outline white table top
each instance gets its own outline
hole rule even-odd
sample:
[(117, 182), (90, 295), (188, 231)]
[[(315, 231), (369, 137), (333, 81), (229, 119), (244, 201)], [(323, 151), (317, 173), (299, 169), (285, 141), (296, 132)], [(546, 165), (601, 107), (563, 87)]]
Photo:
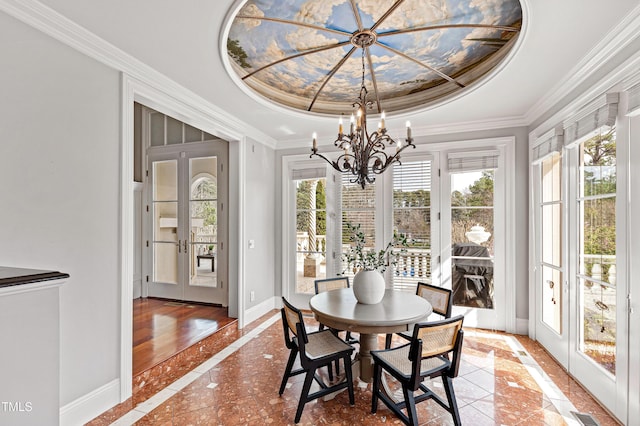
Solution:
[(364, 333), (390, 333), (408, 330), (412, 324), (425, 320), (432, 312), (432, 306), (423, 298), (411, 293), (387, 289), (383, 299), (379, 304), (367, 305), (358, 303), (351, 288), (347, 288), (320, 293), (312, 297), (309, 303), (311, 309), (319, 320), (327, 326), (341, 330), (349, 330)]

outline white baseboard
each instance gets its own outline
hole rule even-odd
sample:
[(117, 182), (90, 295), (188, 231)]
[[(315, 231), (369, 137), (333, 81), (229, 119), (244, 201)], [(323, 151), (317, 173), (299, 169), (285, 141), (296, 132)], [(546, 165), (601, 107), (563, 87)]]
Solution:
[(529, 333), (529, 319), (516, 318), (516, 329), (515, 334), (524, 335), (528, 335)]
[(104, 412), (120, 403), (120, 380), (116, 379), (60, 408), (60, 426), (74, 426), (83, 425), (98, 416)]
[(277, 297), (271, 297), (251, 308), (247, 309), (244, 313), (244, 324), (246, 325), (259, 318), (263, 315), (274, 309), (279, 309), (281, 306), (278, 304), (279, 302)]

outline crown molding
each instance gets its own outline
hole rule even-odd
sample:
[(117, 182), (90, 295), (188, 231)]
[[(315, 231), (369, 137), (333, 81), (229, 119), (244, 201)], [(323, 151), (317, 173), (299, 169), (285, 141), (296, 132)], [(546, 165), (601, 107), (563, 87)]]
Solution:
[(597, 44), (590, 50), (588, 54), (571, 69), (562, 80), (561, 80), (525, 113), (526, 122), (530, 125), (537, 119), (568, 95), (589, 77), (595, 73), (601, 66), (620, 52), (630, 43), (640, 35), (640, 6), (637, 6), (621, 21)]
[[(523, 116), (514, 116), (505, 118), (471, 121), (455, 123), (420, 126), (412, 125), (413, 138), (418, 142), (421, 137), (456, 134), (461, 133), (487, 131), (509, 128), (528, 126), (528, 123)], [(304, 139), (294, 139), (277, 141), (276, 150), (284, 149), (307, 148), (311, 149), (311, 138)], [(325, 138), (325, 143), (321, 143), (323, 136), (318, 136), (320, 148), (333, 146), (330, 142), (326, 142), (332, 138)]]
[(68, 46), (116, 70), (126, 74), (180, 102), (198, 111), (219, 123), (223, 123), (228, 133), (243, 134), (275, 150), (276, 140), (245, 122), (230, 114), (134, 57), (128, 54), (47, 6), (35, 0), (0, 0), (0, 10)]

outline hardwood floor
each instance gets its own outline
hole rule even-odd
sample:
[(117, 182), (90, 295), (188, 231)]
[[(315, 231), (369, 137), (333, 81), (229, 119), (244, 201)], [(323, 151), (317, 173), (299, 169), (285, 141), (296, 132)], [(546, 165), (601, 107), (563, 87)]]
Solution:
[(166, 360), (215, 332), (236, 319), (227, 317), (228, 312), (227, 308), (149, 298), (133, 299), (133, 372), (134, 376)]

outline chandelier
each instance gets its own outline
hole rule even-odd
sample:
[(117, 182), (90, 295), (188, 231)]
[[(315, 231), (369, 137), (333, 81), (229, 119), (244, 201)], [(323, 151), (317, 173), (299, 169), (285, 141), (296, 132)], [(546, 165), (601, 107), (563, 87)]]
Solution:
[[(375, 174), (381, 174), (391, 165), (395, 163), (400, 164), (400, 153), (410, 146), (414, 148), (411, 132), (410, 121), (405, 122), (407, 134), (404, 145), (401, 140), (395, 141), (388, 135), (385, 123), (385, 113), (382, 111), (377, 130), (370, 135), (367, 131), (367, 121), (366, 112), (368, 108), (372, 108), (373, 103), (366, 100), (367, 92), (365, 85), (365, 49), (375, 42), (375, 34), (370, 31), (363, 31), (353, 35), (351, 43), (362, 50), (362, 79), (360, 93), (357, 100), (353, 103), (353, 107), (358, 109), (355, 116), (351, 113), (349, 134), (344, 134), (342, 116), (339, 120), (338, 136), (333, 144), (343, 152), (336, 160), (331, 160), (318, 152), (316, 132), (313, 136), (312, 153), (310, 157), (317, 156), (325, 160), (337, 171), (343, 173), (351, 173), (354, 177), (350, 182), (359, 184), (364, 189), (366, 184), (375, 182)], [(395, 153), (391, 155), (385, 152), (386, 147), (396, 147)]]

